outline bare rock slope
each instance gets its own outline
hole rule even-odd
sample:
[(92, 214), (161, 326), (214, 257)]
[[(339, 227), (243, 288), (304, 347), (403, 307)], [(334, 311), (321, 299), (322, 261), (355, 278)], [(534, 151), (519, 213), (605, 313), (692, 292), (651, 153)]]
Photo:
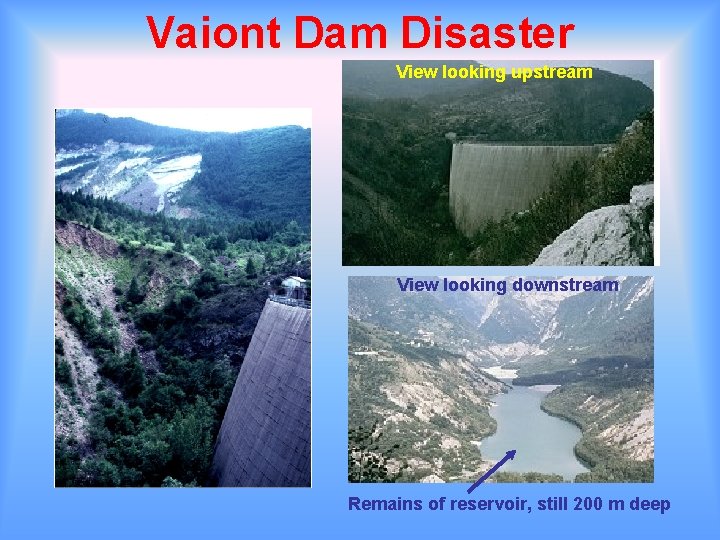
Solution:
[(537, 266), (585, 265), (596, 266), (627, 265), (653, 265), (654, 203), (654, 183), (632, 187), (630, 204), (604, 207), (588, 213), (570, 228), (559, 235), (553, 243), (545, 247), (533, 264)]

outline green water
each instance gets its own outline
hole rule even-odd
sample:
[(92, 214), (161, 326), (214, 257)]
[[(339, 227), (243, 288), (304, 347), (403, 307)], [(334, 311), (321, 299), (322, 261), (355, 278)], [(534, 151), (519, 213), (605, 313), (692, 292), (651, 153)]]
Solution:
[(581, 436), (581, 430), (567, 421), (549, 415), (541, 410), (540, 405), (547, 393), (527, 387), (516, 386), (506, 394), (499, 394), (495, 400), (496, 406), (490, 408), (490, 413), (497, 422), (497, 432), (489, 438), (482, 441), (480, 448), (484, 459), (498, 460), (505, 456), (506, 452), (513, 449), (517, 451), (514, 460), (506, 462), (500, 470), (514, 472), (535, 472), (561, 474), (565, 480), (572, 481), (576, 474), (589, 470), (576, 459), (573, 449)]

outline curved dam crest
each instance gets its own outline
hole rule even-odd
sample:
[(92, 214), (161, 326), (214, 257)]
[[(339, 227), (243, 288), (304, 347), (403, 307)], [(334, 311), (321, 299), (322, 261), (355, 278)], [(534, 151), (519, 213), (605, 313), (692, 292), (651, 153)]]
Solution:
[(555, 176), (556, 167), (562, 167), (583, 156), (595, 157), (605, 145), (554, 145), (550, 146), (505, 144), (469, 143), (454, 143), (453, 148), (450, 175), (450, 207), (456, 227), (467, 236), (473, 236), (487, 219), (501, 219), (508, 212), (512, 213), (524, 210), (548, 188)]
[(267, 300), (254, 332), (224, 417), (216, 444), (212, 473), (220, 487), (255, 486), (310, 486), (311, 473), (310, 464), (311, 411), (310, 406), (310, 342), (311, 313), (309, 309), (291, 306)]

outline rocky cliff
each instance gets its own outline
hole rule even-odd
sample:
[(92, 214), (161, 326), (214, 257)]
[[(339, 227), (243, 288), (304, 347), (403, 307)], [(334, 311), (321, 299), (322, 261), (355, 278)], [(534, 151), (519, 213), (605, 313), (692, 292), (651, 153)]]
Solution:
[(652, 265), (654, 248), (654, 183), (632, 187), (630, 204), (604, 207), (588, 213), (568, 229), (558, 236), (554, 242), (544, 248), (532, 265), (574, 265), (607, 266), (616, 265)]

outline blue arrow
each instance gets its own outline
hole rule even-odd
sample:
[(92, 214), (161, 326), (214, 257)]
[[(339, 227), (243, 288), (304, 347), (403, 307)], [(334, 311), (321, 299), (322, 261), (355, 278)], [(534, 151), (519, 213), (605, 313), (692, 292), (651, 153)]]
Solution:
[(500, 468), (506, 461), (514, 459), (517, 450), (511, 450), (507, 451), (505, 456), (489, 470), (467, 490), (468, 495), (473, 492), (476, 488), (486, 480)]

